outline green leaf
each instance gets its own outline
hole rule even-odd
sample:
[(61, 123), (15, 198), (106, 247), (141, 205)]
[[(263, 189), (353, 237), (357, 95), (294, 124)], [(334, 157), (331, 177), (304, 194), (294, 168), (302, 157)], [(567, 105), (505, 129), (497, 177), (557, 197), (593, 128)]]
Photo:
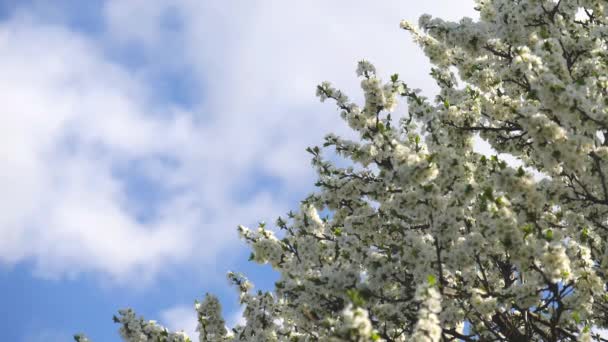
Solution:
[(589, 236), (589, 229), (586, 227), (582, 230), (581, 234), (581, 238), (582, 242), (586, 242), (588, 240)]
[(527, 224), (523, 226), (522, 225), (521, 229), (524, 233), (524, 238), (533, 232), (533, 225), (531, 224)]
[(435, 286), (437, 282), (437, 278), (433, 275), (431, 274), (427, 276), (427, 281), (430, 286)]
[(556, 159), (560, 159), (561, 155), (561, 151), (557, 150), (555, 150), (552, 152), (552, 156)]
[(575, 322), (576, 324), (580, 324), (581, 320), (580, 318), (580, 314), (576, 311), (573, 311), (571, 317), (572, 315), (572, 318)]
[(551, 36), (550, 35), (549, 31), (546, 26), (542, 25), (539, 33), (540, 33), (541, 38), (546, 39), (547, 39)]
[(493, 200), (494, 199), (493, 194), (493, 188), (491, 187), (486, 187), (484, 190), (483, 197), (489, 200)]
[(472, 189), (473, 191), (473, 186), (471, 184), (467, 184), (464, 191), (465, 191), (465, 194), (467, 194), (471, 193)]
[(502, 196), (500, 196), (495, 199), (495, 204), (500, 207), (504, 205), (505, 203), (505, 198)]
[(550, 241), (552, 241), (554, 236), (553, 231), (550, 229), (548, 229), (545, 233), (545, 240)]
[(354, 306), (360, 307), (364, 305), (365, 304), (365, 300), (358, 290), (356, 289), (347, 289), (346, 294), (349, 298)]
[(399, 74), (398, 76), (398, 74), (395, 74), (391, 75), (391, 81), (394, 83), (398, 81)]

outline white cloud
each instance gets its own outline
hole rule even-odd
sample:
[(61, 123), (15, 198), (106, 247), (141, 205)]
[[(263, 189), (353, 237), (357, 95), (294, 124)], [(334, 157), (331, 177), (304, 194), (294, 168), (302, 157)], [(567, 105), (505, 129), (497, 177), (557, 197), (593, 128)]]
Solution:
[[(197, 253), (193, 248), (203, 239), (192, 237), (206, 224), (221, 222), (224, 212), (213, 218), (201, 216), (207, 206), (199, 200), (197, 190), (187, 176), (175, 182), (175, 167), (162, 164), (162, 158), (175, 158), (177, 167), (198, 163), (194, 150), (181, 154), (189, 144), (202, 143), (195, 135), (198, 129), (187, 113), (171, 112), (171, 108), (154, 109), (151, 105), (143, 83), (123, 68), (105, 60), (103, 54), (90, 41), (65, 29), (41, 25), (32, 19), (20, 18), (3, 24), (0, 28), (0, 71), (3, 75), (0, 98), (3, 108), (0, 125), (1, 138), (0, 185), (3, 189), (0, 199), (4, 209), (0, 224), (0, 261), (10, 264), (28, 259), (34, 260), (38, 273), (47, 276), (57, 276), (91, 270), (104, 272), (117, 280), (153, 275), (163, 266), (200, 254), (212, 258), (228, 243), (235, 240), (232, 231), (214, 228), (202, 233), (216, 241)], [(143, 220), (136, 216), (137, 199), (128, 195), (129, 178), (117, 174), (117, 168), (132, 172), (134, 167), (150, 168), (151, 186), (166, 188), (176, 194), (165, 196), (151, 219)], [(245, 203), (242, 210), (265, 205), (261, 203)], [(231, 203), (224, 203), (229, 211)]]
[(172, 331), (183, 331), (194, 341), (198, 340), (198, 332), (196, 332), (197, 322), (196, 312), (192, 307), (180, 306), (176, 306), (161, 312), (161, 323)]
[[(381, 2), (352, 1), (288, 3), (279, 1), (257, 2), (201, 1), (109, 1), (105, 7), (107, 30), (97, 39), (21, 14), (0, 25), (0, 99), (4, 109), (0, 121), (0, 201), (4, 209), (0, 219), (0, 263), (10, 265), (27, 260), (33, 261), (39, 274), (46, 276), (74, 275), (84, 271), (100, 272), (118, 281), (149, 278), (171, 265), (214, 263), (218, 256), (229, 256), (236, 240), (235, 225), (269, 219), (289, 209), (285, 205), (292, 194), (310, 190), (313, 178), (304, 147), (321, 142), (321, 137), (331, 131), (346, 132), (332, 106), (318, 104), (313, 96), (316, 83), (329, 79), (355, 97), (359, 96), (353, 70), (358, 59), (369, 58), (386, 74), (397, 72), (412, 86), (430, 89), (427, 62), (406, 32), (397, 29), (401, 17), (414, 19), (425, 11), (453, 19), (472, 14), (473, 1)], [(188, 108), (181, 108), (158, 96), (148, 77), (160, 68), (187, 70), (206, 99)], [(140, 65), (127, 67), (116, 62), (105, 52), (136, 47), (145, 57)], [(256, 189), (256, 173), (280, 181), (280, 189)], [(144, 189), (160, 194), (141, 203), (130, 189), (140, 180)]]
[[(354, 71), (356, 62), (363, 58), (373, 61), (385, 75), (397, 72), (411, 85), (428, 89), (434, 88), (428, 76), (430, 66), (418, 47), (413, 44), (408, 33), (398, 28), (400, 20), (405, 18), (416, 21), (418, 16), (427, 12), (443, 17), (457, 19), (466, 15), (475, 16), (473, 1), (466, 0), (445, 2), (438, 0), (422, 2), (387, 1), (371, 3), (367, 1), (311, 1), (295, 3), (280, 1), (248, 2), (182, 0), (173, 2), (157, 1), (152, 4), (140, 2), (126, 2), (114, 0), (108, 3), (107, 10), (110, 25), (117, 31), (126, 25), (131, 27), (130, 37), (161, 37), (175, 33), (173, 29), (154, 34), (150, 22), (156, 22), (156, 30), (162, 27), (162, 11), (180, 19), (179, 41), (186, 43), (176, 51), (170, 51), (172, 61), (178, 59), (191, 68), (205, 82), (208, 101), (205, 108), (214, 115), (209, 123), (214, 141), (222, 141), (229, 148), (246, 140), (248, 147), (235, 153), (235, 159), (244, 164), (256, 160), (263, 170), (279, 177), (292, 189), (310, 185), (311, 175), (303, 147), (321, 142), (322, 136), (330, 131), (346, 132), (345, 126), (331, 107), (317, 103), (313, 96), (316, 84), (328, 79), (355, 97), (361, 97)], [(124, 13), (154, 12), (155, 16), (143, 18), (141, 26), (122, 20)], [(148, 39), (146, 46), (154, 53), (163, 53), (165, 40)]]

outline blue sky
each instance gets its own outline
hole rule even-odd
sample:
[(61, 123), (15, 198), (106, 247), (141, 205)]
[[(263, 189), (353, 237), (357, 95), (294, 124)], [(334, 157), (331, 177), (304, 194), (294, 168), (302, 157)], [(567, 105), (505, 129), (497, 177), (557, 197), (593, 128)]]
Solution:
[(226, 285), (225, 274), (229, 269), (246, 273), (259, 288), (270, 288), (277, 276), (267, 267), (247, 263), (248, 250), (236, 235), (236, 224), (254, 225), (261, 220), (273, 222), (276, 217), (298, 207), (298, 201), (313, 190), (314, 178), (305, 147), (318, 144), (329, 131), (349, 135), (333, 106), (319, 103), (314, 97), (315, 85), (329, 79), (356, 99), (361, 97), (354, 71), (358, 59), (366, 58), (375, 63), (383, 76), (397, 72), (411, 85), (432, 92), (428, 63), (405, 32), (398, 29), (399, 21), (428, 13), (450, 19), (474, 15), (472, 1), (433, 0), (415, 4), (407, 1), (264, 1), (254, 2), (187, 0), (21, 1), (0, 0), (0, 100), (3, 108), (0, 117), (0, 201), (4, 209), (0, 219), (0, 289), (2, 341), (68, 341), (75, 332), (85, 332), (96, 341), (118, 341), (117, 328), (110, 319), (119, 308), (132, 307), (141, 314), (176, 329), (194, 329), (193, 300), (211, 291), (221, 297), (228, 322), (238, 320), (237, 292)]

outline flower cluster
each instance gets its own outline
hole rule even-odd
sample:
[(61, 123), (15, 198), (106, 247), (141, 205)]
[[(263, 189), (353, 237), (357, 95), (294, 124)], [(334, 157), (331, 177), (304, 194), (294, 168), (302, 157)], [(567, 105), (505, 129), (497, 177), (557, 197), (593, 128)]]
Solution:
[(372, 337), (372, 325), (370, 321), (368, 312), (366, 310), (359, 307), (355, 308), (351, 305), (347, 305), (342, 312), (342, 322), (338, 334), (342, 340), (360, 342), (369, 341)]
[(155, 321), (151, 320), (147, 321), (141, 317), (137, 317), (134, 311), (130, 309), (119, 310), (120, 317), (114, 317), (114, 321), (122, 325), (119, 331), (120, 335), (125, 342), (143, 342), (154, 341), (177, 342), (191, 342), (190, 338), (183, 332), (170, 332), (165, 328), (161, 326)]
[(202, 302), (195, 301), (195, 307), (198, 317), (198, 321), (197, 330), (199, 334), (199, 338), (200, 342), (222, 341), (226, 338), (227, 334), (225, 323), (221, 315), (221, 306), (218, 299), (211, 295), (207, 294), (205, 298)]
[(440, 296), (436, 289), (425, 284), (421, 284), (418, 289), (416, 296), (421, 303), (418, 312), (418, 320), (414, 328), (414, 332), (411, 337), (411, 340), (417, 342), (430, 342), (440, 340), (442, 331), (438, 315), (441, 311), (441, 307)]

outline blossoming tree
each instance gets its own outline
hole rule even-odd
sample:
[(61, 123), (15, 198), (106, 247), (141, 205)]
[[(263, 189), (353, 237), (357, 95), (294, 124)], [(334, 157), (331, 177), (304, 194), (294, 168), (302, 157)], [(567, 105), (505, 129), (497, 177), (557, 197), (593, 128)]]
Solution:
[[(254, 231), (240, 226), (239, 233), (251, 245), (253, 261), (270, 264), (281, 276), (273, 292), (254, 292), (243, 275), (229, 273), (229, 278), (238, 288), (246, 322), (229, 330), (225, 326), (218, 300), (210, 295), (195, 304), (201, 341), (575, 341), (608, 341), (596, 331), (608, 325), (608, 3), (604, 0), (478, 0), (479, 22), (466, 18), (455, 24), (423, 15), (417, 27), (404, 21), (400, 27), (410, 32), (433, 64), (432, 75), (441, 89), (435, 99), (429, 100), (394, 76), (386, 83), (380, 80), (370, 62), (360, 62), (357, 71), (366, 100), (360, 107), (327, 82), (316, 89), (321, 101), (333, 99), (347, 124), (360, 135), (358, 142), (328, 135), (323, 143), (351, 162), (351, 167), (339, 167), (323, 157), (321, 148), (309, 148), (318, 176), (318, 191), (305, 199), (299, 212), (277, 220), (278, 237), (263, 225)], [(131, 310), (124, 310), (115, 318), (125, 341), (189, 341), (184, 333), (171, 333), (155, 323), (138, 318)], [(487, 157), (474, 151), (474, 137), (481, 136), (495, 151), (517, 157), (524, 167), (515, 168), (497, 156)], [(408, 115), (396, 123), (390, 115), (400, 97), (407, 101)], [(317, 212), (330, 213), (322, 219)]]

